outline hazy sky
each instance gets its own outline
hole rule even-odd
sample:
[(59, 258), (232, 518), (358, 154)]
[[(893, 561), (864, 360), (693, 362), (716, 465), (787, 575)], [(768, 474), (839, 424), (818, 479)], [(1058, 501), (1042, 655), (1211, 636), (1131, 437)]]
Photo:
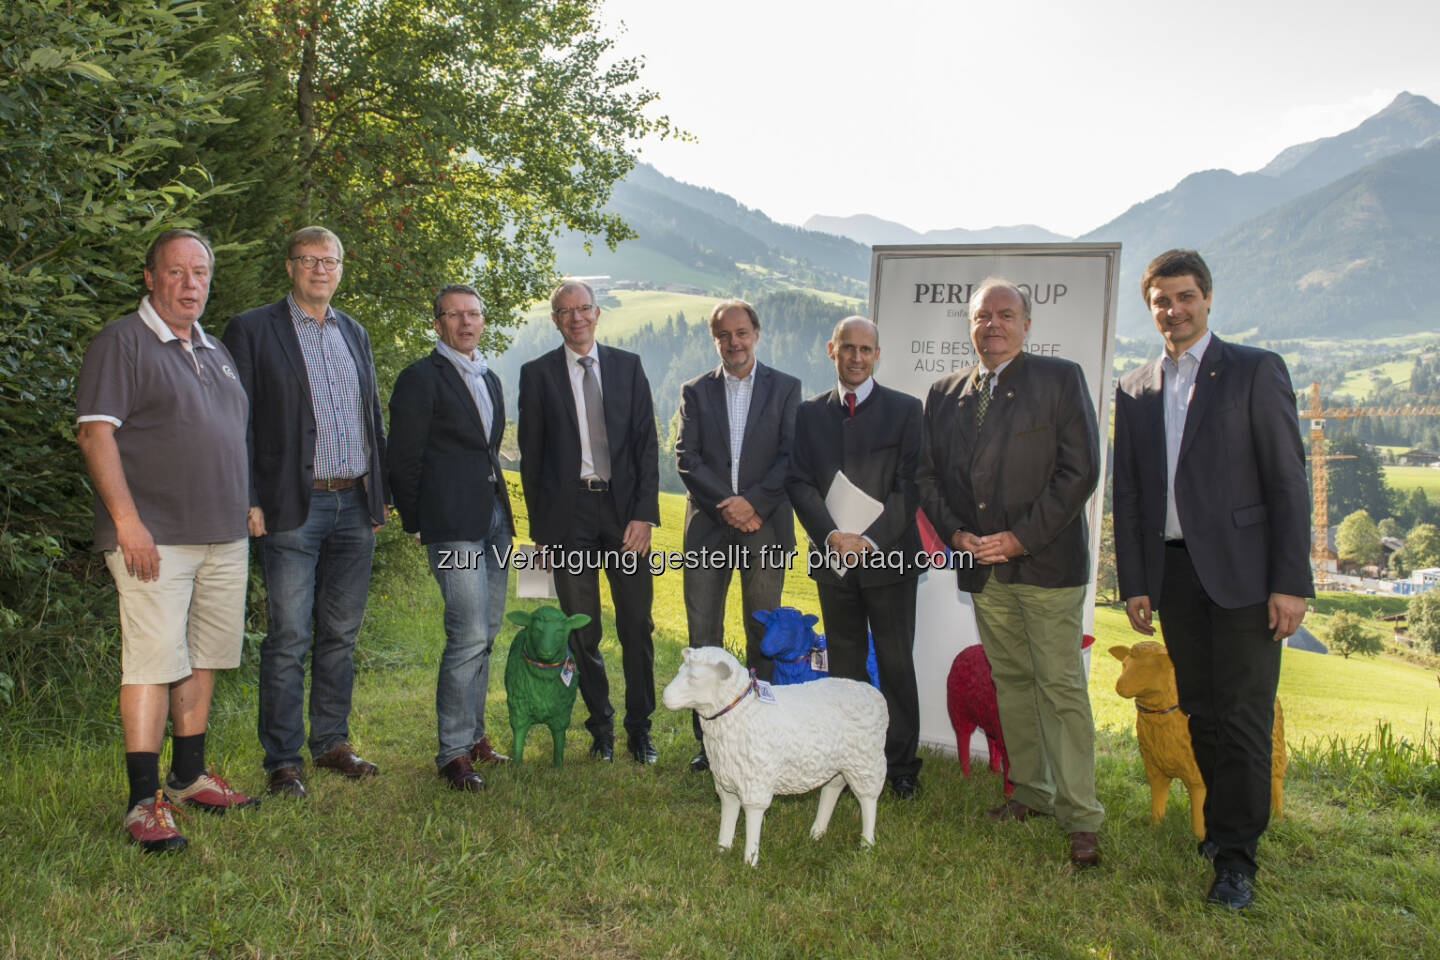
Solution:
[(919, 229), (1034, 223), (1071, 236), (1092, 229), (1197, 170), (1222, 167), (1241, 172), (1261, 167), (1287, 145), (1343, 132), (1406, 90), (1440, 101), (1440, 4), (1432, 0), (1305, 1), (1225, 0), (1170, 5), (1122, 0), (1035, 3), (914, 0), (723, 0), (603, 0), (606, 23), (624, 22), (618, 52), (645, 57), (644, 84), (661, 95), (660, 108), (698, 142), (646, 142), (641, 157), (671, 177), (724, 192), (782, 222), (800, 223), (813, 214), (871, 214)]

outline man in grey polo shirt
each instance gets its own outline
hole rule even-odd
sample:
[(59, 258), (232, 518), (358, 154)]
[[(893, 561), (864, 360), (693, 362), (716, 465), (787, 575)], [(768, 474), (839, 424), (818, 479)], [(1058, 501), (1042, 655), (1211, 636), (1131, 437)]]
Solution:
[[(138, 310), (102, 328), (86, 351), (77, 388), (78, 438), (96, 494), (94, 536), (117, 585), (122, 633), (121, 714), (130, 791), (124, 826), (129, 838), (149, 852), (180, 850), (186, 843), (171, 815), (172, 804), (184, 803), (218, 813), (259, 802), (235, 791), (204, 764), (204, 740), (216, 669), (234, 668), (240, 660), (248, 560), (245, 432), (249, 406), (228, 350), (203, 332), (198, 321), (207, 299), (214, 258), (207, 241), (191, 230), (162, 231), (146, 255), (144, 277), (149, 293)], [(172, 769), (161, 787), (157, 762), (168, 716), (172, 724)]]

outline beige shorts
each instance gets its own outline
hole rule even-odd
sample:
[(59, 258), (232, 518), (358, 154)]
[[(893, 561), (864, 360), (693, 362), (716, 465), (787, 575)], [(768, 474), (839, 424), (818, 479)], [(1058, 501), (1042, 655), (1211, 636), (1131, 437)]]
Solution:
[(117, 587), (122, 635), (122, 685), (174, 683), (190, 675), (192, 669), (229, 669), (238, 666), (242, 650), (245, 600), (248, 577), (248, 537), (226, 543), (191, 545), (159, 545), (159, 578), (143, 582), (127, 572), (122, 552), (117, 548), (104, 554)]

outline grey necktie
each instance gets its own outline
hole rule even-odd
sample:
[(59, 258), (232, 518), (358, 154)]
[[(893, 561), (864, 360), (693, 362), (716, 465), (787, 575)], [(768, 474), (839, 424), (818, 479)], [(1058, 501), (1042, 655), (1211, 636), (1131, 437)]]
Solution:
[(977, 392), (976, 403), (977, 430), (982, 427), (991, 399), (990, 381), (993, 374), (989, 371), (985, 371), (977, 378), (976, 385)]
[(587, 429), (589, 434), (591, 454), (595, 474), (599, 479), (607, 481), (611, 478), (611, 462), (603, 411), (602, 393), (594, 370), (594, 357), (584, 356), (578, 359), (583, 368), (582, 394), (585, 402)]

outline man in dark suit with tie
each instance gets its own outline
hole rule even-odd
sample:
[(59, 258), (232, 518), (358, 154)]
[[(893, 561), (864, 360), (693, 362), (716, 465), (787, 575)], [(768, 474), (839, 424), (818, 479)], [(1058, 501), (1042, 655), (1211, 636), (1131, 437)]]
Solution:
[(498, 454), (506, 423), (501, 383), (477, 349), (485, 321), (479, 291), (466, 284), (450, 284), (438, 291), (433, 304), (436, 350), (407, 367), (397, 378), (390, 402), (391, 426), (388, 454), (390, 488), (405, 529), (423, 544), (445, 604), (446, 645), (440, 660), (436, 696), (439, 752), (434, 760), (441, 776), (453, 790), (474, 791), (484, 788), (474, 763), (503, 763), (509, 759), (494, 750), (485, 733), (485, 711), (491, 649), (502, 624), (506, 600), (508, 555), (514, 531), (508, 492)]
[(1081, 368), (1071, 361), (1023, 352), (1031, 322), (1029, 296), (1008, 281), (988, 277), (970, 298), (971, 338), (979, 363), (935, 382), (925, 404), (926, 438), (919, 482), (924, 509), (937, 531), (953, 548), (973, 556), (973, 565), (957, 565), (958, 586), (971, 594), (982, 644), (989, 661), (1015, 789), (1014, 796), (986, 814), (993, 820), (1020, 821), (1033, 816), (1054, 816), (1070, 838), (1070, 859), (1079, 867), (1099, 864), (1098, 831), (1105, 815), (1095, 789), (1093, 727), (1082, 649), (1084, 599), (1090, 579), (1090, 548), (1084, 509), (1098, 482), (1100, 456), (1096, 415)]
[[(780, 606), (787, 557), (794, 548), (793, 514), (784, 490), (800, 390), (800, 380), (759, 363), (754, 355), (761, 324), (753, 306), (742, 300), (725, 300), (715, 306), (708, 323), (722, 364), (682, 385), (679, 435), (676, 446), (679, 476), (688, 490), (683, 547), (692, 556), (725, 556), (725, 562), (684, 568), (683, 583), (690, 646), (720, 646), (723, 641), (726, 598), (732, 574), (730, 556), (738, 557), (748, 664), (762, 680), (770, 681), (774, 663), (759, 652), (765, 629), (751, 614)], [(691, 761), (691, 770), (702, 771), (710, 767), (702, 742), (700, 751)], [(692, 715), (696, 740), (702, 740), (698, 713)]]
[[(827, 355), (836, 363), (838, 386), (798, 405), (787, 493), (811, 541), (809, 572), (817, 585), (832, 675), (867, 682), (866, 664), (869, 634), (873, 634), (880, 685), (890, 715), (885, 747), (888, 771), (893, 792), (902, 799), (913, 797), (918, 787), (919, 708), (913, 657), (916, 594), (919, 571), (915, 559), (922, 547), (916, 523), (918, 496), (915, 480), (921, 445), (921, 404), (917, 399), (878, 384), (871, 375), (880, 353), (876, 328), (868, 319), (854, 315), (838, 323), (827, 346)], [(863, 530), (840, 530), (826, 500), (840, 473), (863, 494), (882, 505), (881, 513)]]
[(1188, 715), (1193, 750), (1206, 787), (1204, 855), (1213, 860), (1215, 876), (1206, 902), (1243, 910), (1253, 899), (1257, 846), (1269, 818), (1273, 707), (1280, 672), (1282, 640), (1298, 628), (1314, 590), (1309, 560), (1310, 502), (1293, 389), (1284, 361), (1274, 352), (1224, 342), (1207, 328), (1212, 298), (1211, 274), (1197, 251), (1176, 249), (1157, 256), (1142, 275), (1142, 293), (1166, 345), (1162, 356), (1124, 375), (1117, 386), (1115, 413), (1114, 526), (1119, 585), (1132, 628), (1153, 636), (1152, 615), (1160, 613), (1163, 637), (1175, 668), (1180, 709)]
[(648, 562), (652, 526), (658, 526), (658, 443), (650, 389), (638, 355), (596, 344), (594, 334), (600, 312), (588, 283), (567, 279), (551, 293), (552, 319), (564, 342), (561, 347), (525, 364), (521, 370), (518, 426), (522, 479), (532, 539), (551, 560), (557, 594), (565, 614), (586, 613), (591, 623), (571, 634), (570, 646), (578, 666), (580, 691), (590, 714), (585, 724), (593, 739), (591, 757), (613, 760), (613, 715), (604, 663), (599, 650), (601, 630), (598, 572), (603, 565), (610, 587), (626, 685), (624, 724), (630, 752), (638, 763), (654, 763), (658, 758), (649, 733), (655, 703), (651, 612), (654, 588)]
[(357, 756), (348, 741), (355, 637), (365, 612), (375, 532), (385, 519), (387, 499), (383, 476), (385, 434), (369, 339), (361, 325), (329, 304), (343, 275), (343, 247), (337, 235), (321, 226), (298, 229), (289, 239), (286, 268), (294, 287), (285, 299), (233, 317), (223, 334), (251, 403), (249, 434), (250, 478), (249, 533), (260, 539), (267, 594), (268, 630), (260, 655), (258, 728), (271, 793), (304, 797), (300, 748), (305, 741), (304, 678), (306, 654), (311, 653), (309, 750), (316, 764), (354, 779), (376, 774), (376, 765)]

